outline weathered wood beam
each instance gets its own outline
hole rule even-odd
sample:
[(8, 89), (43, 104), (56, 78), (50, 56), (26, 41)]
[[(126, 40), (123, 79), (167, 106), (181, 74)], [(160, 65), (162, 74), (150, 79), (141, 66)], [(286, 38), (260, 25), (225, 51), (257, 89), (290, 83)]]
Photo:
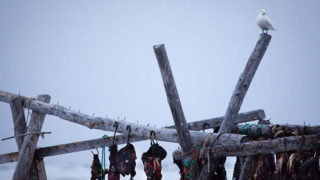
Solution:
[[(70, 153), (98, 148), (112, 145), (112, 137), (108, 137), (106, 138), (101, 138), (90, 140), (71, 143), (52, 146), (40, 148), (36, 149), (35, 159), (38, 158), (63, 154)], [(320, 126), (309, 126), (287, 125), (278, 125), (279, 127), (286, 128), (286, 132), (290, 134), (298, 129), (299, 134), (305, 133), (305, 135), (313, 135), (320, 134)], [(0, 155), (0, 164), (17, 161), (18, 157), (18, 152), (13, 153), (5, 154)], [(271, 129), (272, 125), (262, 126), (262, 136), (267, 137), (272, 135)], [(125, 144), (127, 136), (125, 135), (118, 135), (115, 139), (116, 144)], [(130, 142), (134, 142), (146, 140), (146, 139), (139, 137), (132, 136), (130, 139)], [(254, 136), (257, 131), (252, 129), (257, 126), (252, 126), (251, 132)], [(238, 127), (238, 130), (241, 134), (241, 128), (240, 124)]]
[[(14, 97), (10, 103), (10, 106), (13, 120), (14, 128), (14, 133), (18, 148), (18, 152), (20, 152), (22, 144), (23, 144), (24, 137), (19, 135), (23, 135), (26, 131), (27, 127), (26, 128), (26, 123), (25, 118), (23, 106), (24, 106), (24, 103), (21, 97), (19, 96), (15, 97)], [(36, 162), (37, 161), (33, 160), (30, 168), (29, 173), (27, 177), (27, 180), (38, 180), (38, 173), (36, 166)]]
[[(215, 128), (220, 126), (224, 116), (220, 116), (220, 117), (206, 119), (204, 120), (196, 121), (187, 123), (188, 129), (190, 130), (199, 131), (205, 129)], [(258, 120), (261, 119), (265, 119), (265, 113), (263, 110), (259, 109), (260, 110), (256, 110), (240, 113), (239, 113), (236, 119), (235, 123), (241, 123)], [(165, 128), (175, 128), (174, 124), (173, 126), (168, 126)]]
[(224, 119), (219, 130), (219, 133), (226, 133), (231, 132), (234, 126), (236, 118), (238, 114), (243, 101), (247, 91), (255, 74), (256, 71), (267, 48), (271, 39), (271, 35), (264, 33), (262, 33), (250, 57), (242, 74), (241, 74), (239, 79), (234, 90), (228, 106), (227, 110), (225, 114)]
[(193, 146), (185, 117), (183, 111), (179, 96), (174, 79), (171, 68), (169, 60), (167, 56), (166, 50), (164, 44), (159, 44), (161, 45), (157, 45), (153, 46), (154, 51), (157, 59), (163, 82), (166, 92), (168, 102), (172, 114), (176, 129), (179, 143), (183, 151), (183, 152), (187, 152), (191, 150)]
[[(18, 96), (18, 97), (13, 98), (11, 102), (10, 101), (10, 106), (12, 114), (13, 121), (14, 127), (14, 136), (19, 136), (20, 134), (24, 134), (26, 131), (26, 123), (23, 106), (23, 102), (22, 98)], [(21, 137), (17, 137), (15, 138), (17, 143), (18, 149), (18, 151), (20, 151), (23, 141), (24, 137), (22, 135)]]
[[(243, 72), (240, 76), (230, 100), (227, 110), (225, 114), (224, 119), (219, 130), (219, 133), (230, 133), (235, 125), (235, 121), (236, 117), (238, 114), (245, 96), (254, 76), (257, 69), (269, 44), (271, 39), (271, 35), (264, 33), (262, 33), (249, 59)], [(244, 169), (246, 164), (245, 162), (243, 169)], [(243, 170), (241, 173), (242, 174)], [(240, 177), (242, 176), (241, 174)]]
[(307, 135), (305, 136), (292, 136), (283, 138), (279, 138), (270, 140), (258, 141), (252, 141), (244, 143), (239, 143), (232, 145), (225, 145), (213, 147), (211, 151), (214, 154), (218, 156), (247, 156), (261, 154), (266, 154), (270, 153), (275, 154), (275, 153), (284, 152), (285, 150), (289, 151), (310, 150), (316, 150), (320, 148), (320, 135)]
[[(107, 137), (105, 138), (101, 138), (84, 141), (80, 141), (71, 143), (63, 144), (52, 146), (37, 148), (35, 152), (35, 158), (38, 159), (43, 158), (48, 156), (52, 156), (71, 153), (82, 151), (99, 148), (109, 146), (111, 146), (113, 142), (113, 137)], [(12, 153), (4, 154), (0, 155), (0, 164), (17, 161), (18, 157), (18, 152), (16, 152)], [(127, 136), (125, 135), (117, 135), (119, 136), (115, 136), (115, 143), (119, 145), (122, 144), (126, 144), (127, 142)], [(130, 143), (140, 141), (146, 140), (144, 138), (138, 137), (134, 136), (130, 137)]]
[[(62, 119), (85, 126), (91, 129), (97, 129), (114, 132), (115, 128), (113, 126), (116, 121), (118, 124), (117, 132), (127, 135), (129, 133), (126, 129), (127, 125), (131, 127), (131, 135), (134, 136), (141, 137), (145, 139), (150, 139), (150, 132), (154, 131), (158, 140), (162, 141), (173, 142), (178, 142), (177, 133), (176, 129), (161, 128), (157, 128), (122, 120), (117, 120), (109, 118), (101, 117), (97, 117), (91, 116), (71, 110), (62, 106), (54, 105), (36, 100), (30, 100), (29, 106), (31, 110), (46, 114), (54, 115)], [(232, 134), (223, 134), (216, 142), (216, 144), (232, 144), (241, 142), (246, 136), (242, 135)], [(201, 144), (209, 133), (193, 131), (190, 131), (191, 139), (195, 144)], [(11, 93), (0, 91), (0, 100), (9, 100), (12, 95)], [(214, 140), (217, 134), (213, 134), (209, 140), (208, 143)]]
[[(248, 156), (262, 154), (275, 154), (280, 152), (284, 152), (285, 150), (290, 151), (297, 151), (316, 150), (320, 148), (320, 135), (307, 135), (305, 136), (293, 136), (268, 140), (260, 141), (253, 141), (242, 143), (238, 143), (231, 145), (222, 145), (213, 147), (209, 150), (215, 157), (236, 156)], [(177, 160), (182, 160), (181, 152), (176, 150), (173, 154), (177, 157)], [(304, 144), (302, 142), (304, 138)]]
[(320, 134), (320, 126), (304, 126), (300, 125), (282, 124), (271, 124), (267, 125), (261, 125), (263, 126), (257, 125), (250, 126), (248, 125), (238, 125), (234, 127), (232, 133), (238, 134), (242, 134), (242, 130), (245, 134), (245, 135), (249, 135), (248, 131), (250, 132), (250, 136), (255, 137), (259, 137), (261, 136), (267, 138), (273, 138), (274, 134), (272, 132), (272, 128), (273, 126), (277, 126), (281, 128), (285, 131), (286, 136), (299, 135), (311, 135)]
[[(18, 162), (17, 163), (13, 177), (14, 180), (17, 180), (26, 179), (27, 176), (31, 165), (33, 160), (34, 154), (39, 136), (39, 134), (31, 134), (25, 136), (19, 154)], [(38, 132), (40, 132), (42, 127), (45, 116), (46, 115), (35, 111), (33, 111), (31, 117), (30, 124), (29, 122), (27, 133)], [(51, 100), (49, 95), (40, 95), (36, 98), (40, 101), (42, 101), (47, 103)]]

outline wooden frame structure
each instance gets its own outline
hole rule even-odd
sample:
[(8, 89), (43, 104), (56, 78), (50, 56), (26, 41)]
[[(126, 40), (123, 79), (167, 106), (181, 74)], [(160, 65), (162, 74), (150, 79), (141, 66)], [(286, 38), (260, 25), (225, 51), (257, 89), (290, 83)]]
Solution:
[[(262, 33), (257, 43), (242, 74), (241, 74), (231, 98), (229, 105), (224, 116), (187, 123), (182, 108), (167, 54), (164, 45), (157, 45), (153, 47), (159, 66), (171, 111), (175, 125), (161, 128), (157, 128), (139, 124), (132, 123), (127, 121), (108, 118), (90, 116), (82, 113), (73, 111), (62, 106), (50, 104), (50, 95), (39, 95), (36, 99), (18, 95), (7, 92), (0, 91), (0, 101), (9, 103), (11, 108), (14, 126), (14, 136), (17, 142), (18, 150), (19, 151), (0, 155), (0, 164), (17, 161), (16, 168), (13, 177), (14, 180), (26, 179), (46, 179), (45, 168), (43, 160), (44, 157), (87, 150), (111, 145), (113, 137), (108, 137), (41, 148), (36, 148), (37, 143), (39, 136), (44, 134), (41, 130), (46, 114), (53, 115), (65, 120), (85, 126), (91, 129), (98, 129), (106, 131), (115, 131), (114, 124), (118, 124), (117, 132), (123, 134), (114, 137), (117, 144), (123, 144), (127, 142), (127, 133), (126, 129), (129, 125), (132, 128), (130, 142), (142, 141), (150, 138), (150, 133), (154, 131), (158, 141), (172, 142), (179, 143), (183, 152), (188, 152), (196, 145), (202, 145), (205, 141), (210, 148), (205, 151), (212, 153), (215, 157), (236, 156), (249, 156), (257, 154), (261, 154), (282, 152), (285, 148), (294, 151), (302, 148), (303, 150), (320, 149), (319, 141), (320, 126), (308, 127), (293, 125), (278, 125), (288, 132), (296, 131), (305, 136), (293, 136), (285, 138), (281, 138), (262, 141), (248, 142), (247, 134), (243, 132), (243, 125), (236, 125), (239, 123), (243, 123), (257, 120), (266, 123), (264, 110), (256, 110), (248, 112), (239, 113), (240, 108), (255, 73), (271, 39), (270, 34)], [(265, 125), (261, 127), (259, 132), (259, 126), (249, 126), (248, 131), (252, 132), (252, 136), (260, 135), (266, 137), (272, 137), (271, 125)], [(32, 110), (31, 120), (26, 127), (24, 111), (25, 108)], [(198, 179), (206, 179), (207, 171), (208, 168), (203, 168), (199, 175)], [(220, 127), (218, 133), (210, 133), (204, 132), (201, 130)], [(173, 156), (178, 159), (190, 159), (190, 156), (183, 156), (179, 153), (174, 153)], [(308, 145), (301, 147), (302, 137)], [(281, 143), (286, 140), (286, 144)], [(217, 161), (213, 159), (209, 161)]]

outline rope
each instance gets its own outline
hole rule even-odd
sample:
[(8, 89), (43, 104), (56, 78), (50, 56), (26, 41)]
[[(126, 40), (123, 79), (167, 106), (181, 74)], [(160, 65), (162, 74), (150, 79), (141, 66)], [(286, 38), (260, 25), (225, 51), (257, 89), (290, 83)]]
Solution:
[[(103, 172), (105, 171), (106, 167), (105, 151), (105, 147), (102, 147), (101, 163), (101, 180), (105, 179), (103, 177)], [(107, 138), (108, 136), (107, 135), (103, 135), (102, 138)]]
[(256, 124), (252, 124), (250, 125), (249, 125), (247, 129), (249, 137), (253, 138), (253, 135), (252, 137), (250, 128)]
[(193, 152), (191, 158), (191, 159), (184, 161), (183, 166), (183, 170), (185, 178), (186, 179), (196, 179), (199, 173), (199, 167), (197, 162), (198, 162), (199, 151), (198, 147), (194, 146), (191, 150), (186, 153), (181, 153), (184, 155), (191, 154), (189, 153)]

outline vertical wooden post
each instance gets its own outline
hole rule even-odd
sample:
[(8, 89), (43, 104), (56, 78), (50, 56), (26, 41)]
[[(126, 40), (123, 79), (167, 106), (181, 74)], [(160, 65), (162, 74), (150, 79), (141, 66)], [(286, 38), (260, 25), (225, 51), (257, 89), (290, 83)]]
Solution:
[[(23, 101), (21, 97), (20, 96), (16, 96), (18, 97), (13, 98), (11, 102), (10, 103), (10, 107), (11, 109), (14, 126), (14, 135), (17, 136), (26, 132), (27, 126), (26, 128), (26, 123), (23, 106)], [(39, 180), (37, 171), (35, 159), (33, 161), (30, 168), (29, 173), (27, 177), (28, 180)], [(18, 152), (20, 152), (22, 144), (23, 144), (24, 137), (22, 136), (15, 138), (17, 143), (18, 148)]]
[[(26, 124), (24, 112), (23, 107), (23, 102), (21, 97), (19, 96), (15, 98), (10, 102), (10, 106), (13, 120), (14, 126), (14, 135), (16, 136), (22, 134), (26, 132)], [(23, 136), (21, 136), (15, 138), (17, 143), (18, 149), (19, 152), (23, 143)]]
[[(27, 133), (31, 133), (30, 134), (25, 136), (20, 151), (18, 160), (13, 177), (14, 180), (22, 180), (26, 179), (31, 165), (34, 157), (34, 154), (38, 140), (39, 136), (39, 134), (38, 134), (41, 130), (44, 121), (45, 115), (37, 112), (33, 110), (30, 122), (28, 128)], [(36, 100), (42, 101), (48, 103), (50, 100), (50, 96), (48, 95), (39, 95)]]
[(170, 65), (165, 48), (164, 44), (159, 44), (161, 45), (156, 45), (153, 47), (159, 66), (163, 81), (166, 92), (167, 98), (171, 111), (174, 121), (177, 132), (179, 143), (183, 152), (187, 152), (191, 150), (193, 148), (193, 144), (191, 140), (190, 133), (188, 129), (185, 117), (183, 111), (178, 93), (173, 76)]

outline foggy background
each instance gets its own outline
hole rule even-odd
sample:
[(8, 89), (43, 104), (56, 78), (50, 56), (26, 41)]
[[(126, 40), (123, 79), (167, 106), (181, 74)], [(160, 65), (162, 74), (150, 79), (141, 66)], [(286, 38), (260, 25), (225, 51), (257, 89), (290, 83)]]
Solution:
[[(50, 94), (52, 104), (58, 104), (91, 115), (123, 119), (127, 121), (159, 127), (174, 124), (171, 115), (157, 62), (152, 47), (157, 44), (165, 44), (185, 115), (188, 122), (224, 115), (236, 83), (258, 39), (261, 32), (255, 21), (259, 9), (264, 8), (278, 30), (270, 32), (272, 39), (249, 89), (241, 108), (241, 112), (263, 108), (272, 123), (306, 124), (319, 125), (320, 91), (319, 71), (320, 39), (319, 33), (320, 1), (279, 1), (174, 1), (170, 0), (104, 1), (63, 0), (47, 1), (23, 1), (1, 0), (0, 5), (0, 90), (35, 98), (39, 94)], [(92, 156), (90, 150), (81, 152), (44, 158), (48, 180), (90, 179)], [(38, 146), (41, 147), (97, 138), (110, 133), (98, 130), (92, 130), (77, 124), (71, 123), (47, 114), (42, 130), (53, 132), (44, 139), (39, 139)], [(178, 169), (172, 162), (172, 153), (179, 145), (173, 143), (159, 142), (169, 153), (163, 163), (163, 179), (179, 179)], [(0, 102), (0, 139), (13, 135), (13, 125), (9, 104)], [(150, 141), (134, 143), (137, 153), (136, 179), (145, 179), (140, 155), (149, 148)], [(16, 163), (0, 164), (0, 179), (11, 179)], [(15, 139), (0, 142), (0, 154), (17, 151)], [(230, 180), (232, 176), (234, 158), (228, 158), (226, 169)]]

